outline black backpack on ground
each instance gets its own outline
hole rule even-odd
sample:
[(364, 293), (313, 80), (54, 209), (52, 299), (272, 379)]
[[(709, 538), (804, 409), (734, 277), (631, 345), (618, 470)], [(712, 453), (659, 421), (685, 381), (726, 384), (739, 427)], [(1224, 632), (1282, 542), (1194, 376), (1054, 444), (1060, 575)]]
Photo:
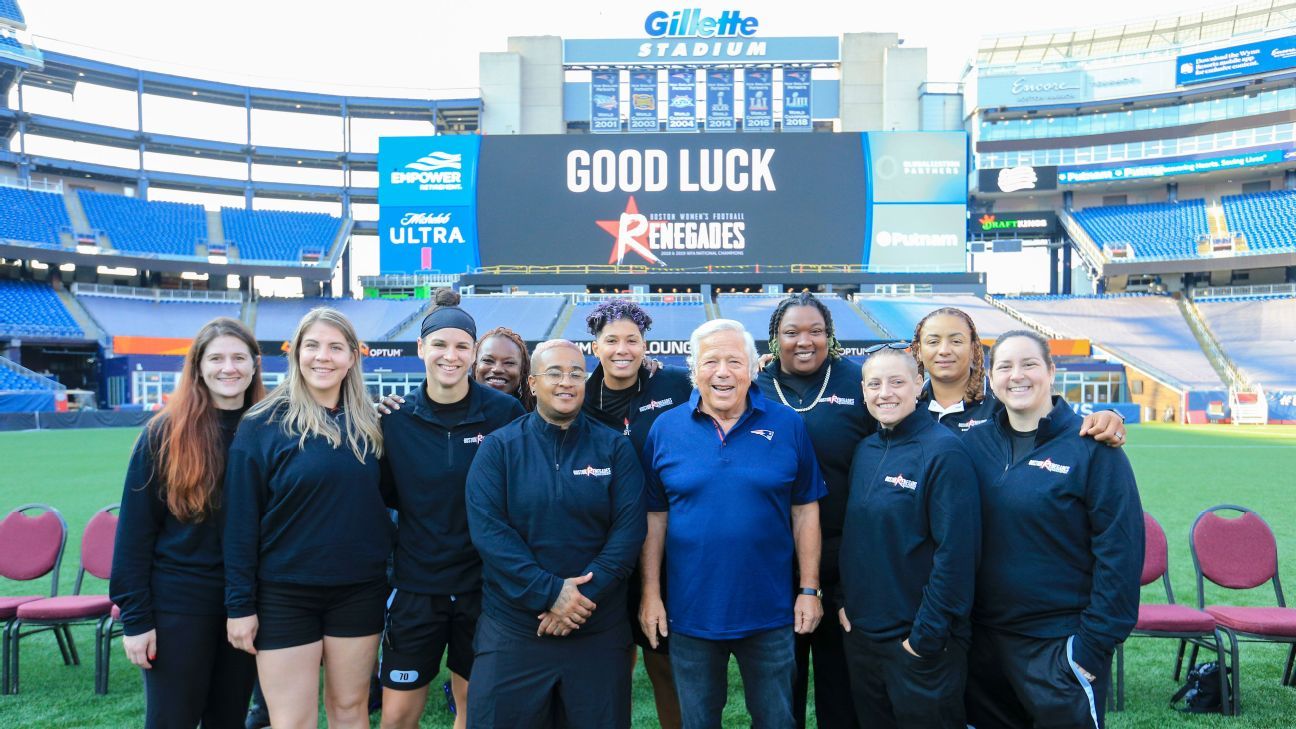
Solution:
[[(1185, 685), (1174, 694), (1170, 701), (1171, 706), (1183, 712), (1196, 714), (1209, 713), (1222, 713), (1222, 698), (1220, 690), (1220, 666), (1216, 661), (1196, 664), (1188, 672)], [(1226, 669), (1226, 682), (1232, 669)], [(1185, 704), (1181, 707), (1175, 707), (1182, 699)]]

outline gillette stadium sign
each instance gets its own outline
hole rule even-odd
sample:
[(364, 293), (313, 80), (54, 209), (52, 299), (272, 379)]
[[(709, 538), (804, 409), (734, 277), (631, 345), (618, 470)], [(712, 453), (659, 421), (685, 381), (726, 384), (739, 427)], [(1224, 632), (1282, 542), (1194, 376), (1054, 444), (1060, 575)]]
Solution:
[(614, 39), (569, 39), (563, 41), (564, 65), (638, 65), (654, 63), (726, 64), (812, 62), (837, 62), (840, 57), (840, 43), (837, 37), (756, 37), (760, 26), (759, 18), (731, 8), (717, 13), (707, 13), (701, 8), (655, 9), (645, 17), (641, 29), (645, 37)]

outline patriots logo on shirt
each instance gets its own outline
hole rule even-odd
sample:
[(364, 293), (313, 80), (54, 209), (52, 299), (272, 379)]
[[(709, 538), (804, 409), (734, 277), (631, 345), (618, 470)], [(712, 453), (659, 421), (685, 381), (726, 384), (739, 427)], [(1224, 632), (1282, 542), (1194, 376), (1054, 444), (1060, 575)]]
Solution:
[(753, 434), (764, 438), (768, 441), (772, 441), (774, 434), (773, 430), (760, 429), (749, 431)]
[(578, 476), (587, 476), (591, 477), (602, 476), (610, 476), (612, 472), (611, 467), (603, 468), (596, 468), (591, 465), (587, 465), (585, 468), (573, 470), (573, 475)]
[(477, 445), (483, 442), (485, 436), (479, 433), (475, 436), (470, 437), (466, 437), (462, 440), (464, 444), (472, 444)]
[(1042, 461), (1038, 460), (1030, 460), (1027, 465), (1037, 467), (1052, 473), (1067, 474), (1071, 471), (1071, 466), (1052, 463), (1051, 459), (1046, 459)]
[(884, 481), (904, 489), (911, 490), (916, 490), (917, 485), (918, 485), (916, 481), (905, 479), (901, 473), (894, 476), (888, 476), (884, 478)]

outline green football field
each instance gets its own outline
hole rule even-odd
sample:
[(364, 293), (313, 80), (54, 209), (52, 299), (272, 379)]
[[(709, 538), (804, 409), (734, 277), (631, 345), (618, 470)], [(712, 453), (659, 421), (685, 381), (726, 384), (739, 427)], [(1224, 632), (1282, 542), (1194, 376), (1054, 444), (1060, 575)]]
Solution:
[[(1247, 428), (1146, 425), (1131, 427), (1127, 450), (1136, 470), (1145, 508), (1160, 520), (1170, 540), (1171, 579), (1179, 602), (1195, 601), (1193, 570), (1188, 548), (1188, 528), (1201, 509), (1224, 502), (1246, 506), (1262, 514), (1277, 534), (1282, 576), (1294, 601), (1296, 593), (1296, 428)], [(68, 593), (74, 584), (80, 534), (92, 512), (119, 499), (128, 454), (137, 430), (100, 430), (0, 433), (0, 514), (28, 502), (45, 502), (63, 511), (71, 530), (59, 584)], [(25, 639), (22, 649), (22, 694), (0, 697), (0, 727), (142, 727), (143, 702), (139, 673), (124, 660), (119, 641), (114, 642), (109, 695), (94, 695), (92, 628), (73, 629), (83, 665), (65, 668), (49, 633)], [(1109, 715), (1108, 726), (1117, 729), (1181, 726), (1285, 729), (1296, 725), (1296, 689), (1279, 686), (1286, 648), (1252, 644), (1242, 645), (1242, 718), (1180, 716), (1166, 706), (1177, 684), (1171, 679), (1175, 642), (1136, 638), (1126, 649), (1127, 691), (1126, 712)], [(655, 727), (650, 689), (640, 667), (635, 680), (635, 727)], [(1209, 588), (1207, 600), (1272, 606), (1273, 591), (1267, 586), (1244, 593)], [(726, 727), (747, 727), (737, 669), (732, 669)], [(423, 727), (450, 727), (450, 718), (438, 691), (433, 693)], [(0, 595), (28, 594), (48, 588), (47, 580), (22, 585), (0, 579)], [(1148, 602), (1164, 600), (1159, 582), (1143, 591)], [(106, 593), (106, 584), (89, 578), (86, 592)]]

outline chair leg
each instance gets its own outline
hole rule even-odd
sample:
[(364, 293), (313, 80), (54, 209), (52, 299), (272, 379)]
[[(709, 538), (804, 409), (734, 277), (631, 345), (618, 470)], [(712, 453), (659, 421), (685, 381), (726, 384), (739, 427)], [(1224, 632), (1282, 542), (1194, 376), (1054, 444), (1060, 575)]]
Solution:
[[(1239, 649), (1237, 636), (1232, 630), (1226, 627), (1222, 627), (1217, 630), (1216, 636), (1218, 641), (1221, 634), (1227, 636), (1229, 644), (1229, 655), (1232, 679), (1230, 687), (1226, 679), (1223, 684), (1226, 689), (1231, 689), (1231, 716), (1239, 716), (1241, 712), (1241, 669), (1239, 657)], [(1222, 648), (1218, 652), (1220, 660), (1224, 658)], [(1226, 678), (1226, 671), (1221, 671), (1222, 680)], [(1229, 704), (1222, 704), (1222, 706), (1229, 706)]]
[(3, 630), (3, 642), (0, 646), (0, 653), (2, 653), (2, 657), (0, 657), (0, 694), (8, 695), (10, 691), (10, 658), (10, 635), (14, 622), (11, 618), (5, 622)]
[(1197, 664), (1198, 652), (1200, 646), (1194, 642), (1192, 646), (1188, 663), (1188, 667), (1190, 671)]
[(1173, 677), (1174, 681), (1177, 683), (1180, 679), (1187, 641), (1184, 639), (1180, 639)]
[(20, 692), (20, 657), (21, 635), (21, 621), (16, 621), (13, 628), (11, 636), (10, 659), (10, 690), (11, 694), (16, 695)]
[(66, 665), (73, 665), (72, 659), (69, 653), (68, 646), (61, 626), (55, 625), (49, 628), (54, 635), (64, 663)]
[(1283, 683), (1291, 686), (1296, 687), (1296, 675), (1293, 675), (1293, 666), (1296, 661), (1296, 642), (1290, 646), (1283, 678)]
[(72, 658), (72, 665), (79, 665), (81, 664), (76, 646), (72, 636), (71, 627), (69, 624), (62, 624), (61, 628), (64, 632), (70, 654)]

